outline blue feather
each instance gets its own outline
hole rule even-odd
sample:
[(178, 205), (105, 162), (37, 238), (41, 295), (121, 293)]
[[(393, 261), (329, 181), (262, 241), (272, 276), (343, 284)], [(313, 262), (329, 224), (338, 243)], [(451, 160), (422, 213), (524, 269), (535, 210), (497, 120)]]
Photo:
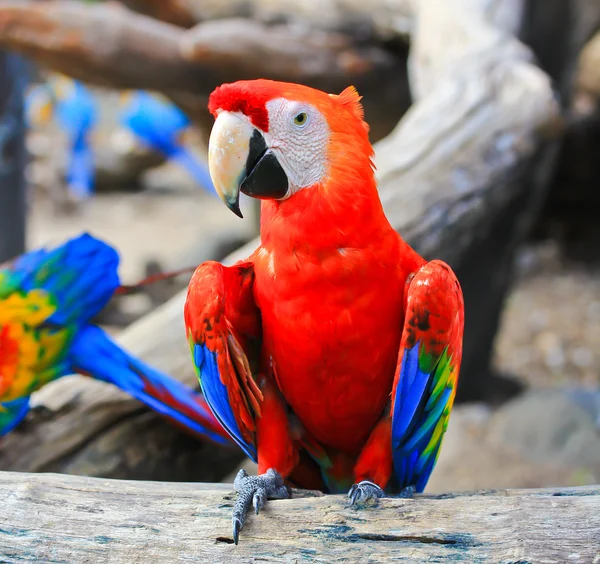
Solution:
[(397, 401), (401, 402), (395, 408), (393, 421), (392, 436), (398, 441), (400, 437), (404, 437), (410, 425), (413, 420), (422, 398), (429, 379), (429, 374), (420, 370), (418, 360), (419, 342), (411, 349), (407, 349), (404, 354), (403, 366), (399, 383), (397, 389)]
[(93, 95), (83, 84), (77, 81), (71, 81), (73, 88), (65, 97), (57, 96), (56, 107), (56, 113), (58, 122), (66, 132), (69, 140), (70, 149), (69, 162), (67, 168), (66, 178), (69, 189), (80, 199), (89, 197), (93, 192), (95, 172), (93, 154), (89, 139), (89, 134), (96, 125), (97, 117), (96, 103)]
[(70, 189), (78, 199), (85, 199), (90, 197), (93, 192), (95, 171), (94, 156), (90, 146), (85, 137), (82, 136), (75, 140), (71, 148), (70, 160), (67, 171), (67, 181)]
[(77, 335), (69, 352), (69, 357), (75, 371), (86, 373), (97, 379), (116, 385), (157, 412), (174, 420), (196, 432), (222, 444), (228, 444), (227, 440), (198, 421), (208, 420), (211, 414), (197, 401), (201, 396), (184, 384), (139, 361), (127, 353), (112, 341), (101, 328), (89, 325), (82, 329)]
[(433, 407), (433, 409), (428, 413), (427, 418), (414, 433), (404, 446), (405, 450), (410, 450), (416, 448), (419, 442), (423, 440), (426, 435), (430, 435), (433, 430), (446, 406), (452, 391), (451, 389), (445, 389), (442, 396), (439, 400)]
[(439, 360), (430, 373), (423, 371), (419, 364), (420, 341), (411, 348), (404, 351), (400, 374), (396, 392), (394, 411), (392, 415), (392, 444), (395, 475), (400, 487), (414, 486), (419, 493), (423, 490), (435, 465), (440, 444), (430, 446), (430, 442), (437, 426), (450, 400), (453, 390), (449, 385), (434, 397), (433, 392), (437, 380), (442, 376), (437, 372), (444, 369)]
[(207, 167), (200, 162), (181, 144), (179, 137), (190, 125), (190, 121), (186, 114), (175, 105), (161, 101), (147, 92), (138, 91), (130, 96), (129, 101), (120, 116), (121, 123), (136, 135), (140, 142), (155, 151), (162, 153), (166, 158), (178, 163), (186, 169), (199, 185), (208, 191), (216, 195)]
[(88, 234), (84, 234), (69, 241), (62, 246), (50, 251), (38, 250), (20, 256), (11, 264), (11, 269), (19, 279), (21, 289), (26, 292), (36, 289), (43, 289), (55, 298), (58, 310), (48, 319), (48, 323), (57, 325), (80, 324), (95, 316), (108, 302), (120, 284), (117, 272), (119, 261), (118, 253), (110, 246)]
[(0, 437), (6, 435), (16, 427), (25, 417), (29, 410), (29, 396), (28, 396), (9, 401), (0, 403)]
[(200, 381), (203, 394), (214, 415), (234, 440), (253, 461), (257, 463), (257, 454), (255, 446), (245, 441), (242, 435), (229, 402), (229, 395), (226, 387), (221, 381), (219, 373), (216, 353), (210, 351), (203, 345), (195, 345), (193, 351), (193, 355), (196, 366), (200, 373)]

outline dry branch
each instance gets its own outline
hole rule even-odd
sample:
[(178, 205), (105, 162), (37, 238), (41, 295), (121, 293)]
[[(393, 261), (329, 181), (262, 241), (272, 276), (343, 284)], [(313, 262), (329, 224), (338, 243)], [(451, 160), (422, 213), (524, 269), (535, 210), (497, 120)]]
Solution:
[[(306, 26), (329, 31), (340, 31), (355, 37), (368, 37), (380, 41), (387, 41), (399, 38), (404, 39), (414, 31), (414, 0), (372, 0), (368, 3), (361, 0), (229, 0), (225, 2), (219, 0), (122, 0), (123, 3), (138, 11), (169, 22), (187, 26), (192, 21), (196, 23), (213, 19), (242, 17), (262, 22), (282, 21), (299, 22)], [(522, 21), (523, 9), (521, 0), (488, 0), (483, 6), (475, 5), (475, 9), (481, 10), (487, 21), (503, 30), (516, 34)]]
[(253, 17), (253, 2), (248, 0), (120, 0), (121, 3), (138, 12), (182, 27), (190, 27), (203, 21), (231, 17)]
[(87, 5), (73, 0), (38, 2), (32, 1), (0, 0), (0, 45), (25, 53), (46, 66), (92, 83), (120, 88), (136, 88), (162, 91), (169, 96), (207, 131), (210, 118), (206, 109), (208, 94), (221, 83), (267, 76), (279, 80), (300, 82), (337, 93), (352, 83), (365, 95), (365, 110), (372, 125), (375, 140), (387, 134), (408, 106), (409, 102), (404, 61), (377, 45), (358, 45), (347, 35), (328, 33), (296, 25), (272, 25), (241, 19), (228, 19), (203, 23), (189, 31), (130, 11), (115, 3)]
[(118, 481), (49, 474), (43, 475), (0, 473), (0, 496), (3, 500), (3, 510), (0, 516), (0, 560), (31, 560), (49, 562), (93, 562), (136, 563), (264, 561), (387, 562), (393, 560), (408, 562), (440, 561), (489, 562), (595, 562), (600, 553), (600, 489), (595, 486), (559, 489), (491, 491), (416, 497), (412, 500), (383, 499), (378, 507), (350, 508), (346, 496), (326, 496), (296, 491), (294, 500), (271, 501), (261, 515), (250, 517), (237, 547), (231, 542), (231, 510), (233, 497), (231, 485)]
[(201, 20), (194, 10), (194, 4), (193, 0), (121, 0), (121, 3), (130, 9), (162, 21), (186, 28), (192, 27)]

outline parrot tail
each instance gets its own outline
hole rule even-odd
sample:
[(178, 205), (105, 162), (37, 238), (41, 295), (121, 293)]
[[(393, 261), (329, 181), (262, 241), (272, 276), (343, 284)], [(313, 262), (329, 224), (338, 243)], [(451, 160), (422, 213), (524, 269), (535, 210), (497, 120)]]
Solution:
[(187, 170), (197, 183), (201, 185), (207, 192), (210, 192), (216, 196), (217, 194), (214, 188), (207, 166), (202, 163), (188, 150), (185, 148), (181, 147), (171, 155), (171, 160), (177, 163)]
[(117, 272), (119, 261), (118, 253), (107, 244), (86, 233), (52, 250), (39, 249), (21, 255), (7, 265), (8, 289), (19, 288), (23, 291), (42, 290), (52, 297), (52, 302), (56, 307), (55, 311), (46, 321), (46, 325), (78, 325), (86, 322), (100, 312), (113, 295), (120, 283)]
[(226, 432), (212, 414), (202, 395), (181, 382), (160, 372), (128, 354), (109, 338), (103, 330), (95, 326), (89, 325), (82, 328), (75, 338), (70, 351), (70, 361), (75, 371), (115, 385), (163, 416), (199, 437), (203, 439), (207, 438), (219, 444), (232, 444)]

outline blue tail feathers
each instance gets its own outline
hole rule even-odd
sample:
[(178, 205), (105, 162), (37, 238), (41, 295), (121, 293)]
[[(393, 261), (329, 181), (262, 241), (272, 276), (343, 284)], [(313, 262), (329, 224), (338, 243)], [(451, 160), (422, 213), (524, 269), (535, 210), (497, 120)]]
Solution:
[(102, 329), (94, 326), (87, 326), (80, 331), (71, 347), (70, 358), (74, 369), (100, 380), (114, 384), (162, 415), (182, 425), (196, 434), (222, 444), (231, 444), (228, 440), (214, 430), (214, 419), (201, 395), (179, 381), (168, 376), (132, 357), (111, 340)]

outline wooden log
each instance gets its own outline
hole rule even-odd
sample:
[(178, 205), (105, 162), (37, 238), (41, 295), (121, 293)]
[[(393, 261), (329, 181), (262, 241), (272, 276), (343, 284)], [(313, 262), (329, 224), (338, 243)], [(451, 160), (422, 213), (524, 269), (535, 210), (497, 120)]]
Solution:
[(0, 45), (22, 52), (53, 69), (95, 84), (120, 88), (135, 88), (162, 91), (186, 111), (205, 131), (209, 131), (212, 120), (206, 109), (209, 94), (221, 83), (267, 76), (277, 80), (301, 82), (337, 93), (350, 84), (355, 84), (365, 96), (365, 111), (371, 124), (374, 138), (379, 139), (386, 135), (397, 122), (410, 103), (404, 60), (380, 46), (373, 44), (358, 44), (349, 36), (287, 25), (270, 25), (243, 19), (208, 21), (189, 31), (130, 11), (115, 3), (88, 5), (72, 0), (37, 2), (33, 0), (0, 0)]
[(194, 10), (194, 2), (191, 0), (121, 0), (121, 3), (130, 9), (151, 17), (182, 27), (189, 28), (201, 21), (198, 14)]
[[(414, 32), (414, 0), (373, 0), (367, 3), (360, 0), (229, 0), (225, 2), (218, 0), (122, 0), (122, 2), (133, 9), (162, 20), (187, 26), (191, 20), (197, 23), (209, 20), (237, 17), (247, 18), (262, 22), (280, 21), (299, 22), (309, 27), (329, 31), (340, 31), (356, 37), (368, 37), (378, 41), (406, 40), (410, 34)], [(514, 34), (518, 33), (523, 14), (523, 3), (519, 0), (488, 0), (482, 8), (486, 19), (495, 26)]]
[(260, 561), (386, 562), (397, 559), (406, 562), (445, 561), (478, 562), (597, 562), (600, 557), (600, 486), (558, 489), (481, 491), (435, 496), (418, 496), (411, 500), (382, 499), (376, 507), (350, 508), (346, 496), (324, 496), (314, 492), (294, 491), (293, 500), (270, 501), (259, 516), (250, 515), (237, 547), (231, 539), (231, 512), (234, 496), (231, 485), (120, 481), (47, 474), (0, 473), (0, 496), (3, 500), (0, 530), (0, 557), (3, 561), (86, 562), (138, 563), (145, 562), (249, 562)]
[(25, 123), (23, 105), (28, 70), (23, 59), (7, 52), (0, 51), (0, 263), (12, 258), (25, 251), (25, 226), (26, 204), (25, 192), (26, 188), (25, 177), (26, 156), (25, 149)]

